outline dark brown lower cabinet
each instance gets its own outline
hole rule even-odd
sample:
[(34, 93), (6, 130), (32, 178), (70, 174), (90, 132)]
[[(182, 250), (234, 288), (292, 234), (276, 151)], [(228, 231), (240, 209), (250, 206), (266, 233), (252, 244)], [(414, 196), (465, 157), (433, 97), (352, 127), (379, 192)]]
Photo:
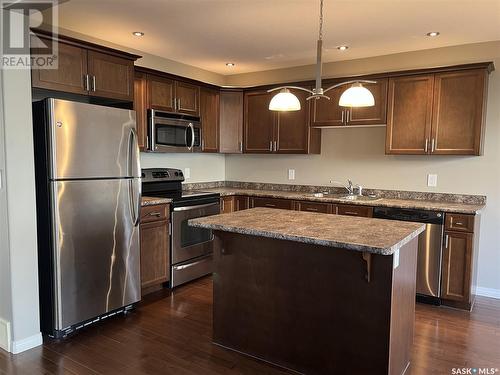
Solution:
[(443, 250), (442, 279), (442, 291), (441, 295), (443, 299), (465, 302), (469, 300), (471, 291), (469, 287), (470, 281), (471, 270), (470, 270), (472, 254), (472, 243), (473, 233), (445, 232), (445, 246)]
[(245, 196), (235, 196), (235, 211), (237, 211), (244, 210), (249, 208), (249, 197)]
[(342, 215), (352, 216), (367, 217), (372, 217), (373, 215), (373, 207), (364, 206), (358, 205), (349, 205), (339, 204), (337, 207), (337, 214)]
[(151, 206), (143, 207), (141, 214), (143, 219), (140, 228), (141, 279), (142, 295), (161, 288), (162, 284), (169, 281), (169, 254), (170, 250), (169, 233), (169, 223), (168, 216), (164, 216), (168, 211), (168, 205)]
[(221, 214), (230, 213), (235, 211), (235, 197), (233, 196), (227, 196), (225, 197), (221, 197), (220, 202), (220, 212)]

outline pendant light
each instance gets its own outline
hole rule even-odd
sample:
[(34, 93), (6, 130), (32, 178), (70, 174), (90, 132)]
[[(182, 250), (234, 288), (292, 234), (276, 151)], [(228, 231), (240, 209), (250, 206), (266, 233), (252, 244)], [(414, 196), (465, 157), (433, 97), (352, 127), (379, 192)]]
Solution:
[(351, 85), (341, 96), (339, 100), (339, 105), (346, 107), (363, 107), (374, 106), (375, 102), (373, 95), (367, 88), (362, 85), (364, 83), (376, 83), (376, 81), (366, 80), (352, 80), (336, 84), (323, 90), (321, 81), (322, 71), (322, 48), (323, 26), (323, 0), (320, 1), (319, 35), (317, 43), (316, 83), (315, 88), (311, 90), (295, 86), (283, 86), (267, 90), (270, 92), (279, 91), (271, 100), (269, 106), (269, 110), (278, 111), (296, 111), (301, 109), (300, 102), (296, 96), (289, 89), (295, 89), (305, 91), (311, 94), (306, 100), (323, 98), (331, 100), (325, 93), (340, 86)]

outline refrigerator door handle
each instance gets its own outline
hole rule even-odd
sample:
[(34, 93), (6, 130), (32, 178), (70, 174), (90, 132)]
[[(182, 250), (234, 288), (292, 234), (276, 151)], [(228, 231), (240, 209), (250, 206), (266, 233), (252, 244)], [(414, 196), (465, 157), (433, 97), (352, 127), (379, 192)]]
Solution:
[(133, 225), (134, 227), (138, 226), (140, 222), (141, 202), (141, 196), (142, 198), (141, 189), (141, 181), (139, 178), (129, 179), (129, 195), (130, 207)]
[(139, 152), (138, 137), (135, 129), (131, 128), (129, 140), (129, 144), (127, 168), (128, 176), (131, 177), (140, 177), (141, 170), (140, 167), (140, 159)]

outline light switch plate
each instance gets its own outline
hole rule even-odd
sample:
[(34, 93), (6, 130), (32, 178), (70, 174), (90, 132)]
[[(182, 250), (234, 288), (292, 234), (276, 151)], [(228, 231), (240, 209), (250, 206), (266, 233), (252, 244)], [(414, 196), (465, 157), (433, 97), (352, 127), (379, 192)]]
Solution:
[(185, 168), (184, 172), (184, 176), (187, 180), (188, 179), (191, 177), (190, 174), (190, 168)]
[(437, 185), (437, 174), (428, 174), (427, 179), (427, 186), (430, 187), (436, 187)]
[(288, 169), (288, 180), (295, 180), (295, 169)]

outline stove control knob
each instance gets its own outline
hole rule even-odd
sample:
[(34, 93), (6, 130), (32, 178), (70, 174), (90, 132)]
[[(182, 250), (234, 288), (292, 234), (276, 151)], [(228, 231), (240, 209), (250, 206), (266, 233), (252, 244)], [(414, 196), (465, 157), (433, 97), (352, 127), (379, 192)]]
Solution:
[(177, 172), (175, 172), (175, 176), (178, 176), (180, 174)]
[(182, 178), (183, 174), (182, 172), (181, 172), (179, 172), (179, 176), (181, 176)]

